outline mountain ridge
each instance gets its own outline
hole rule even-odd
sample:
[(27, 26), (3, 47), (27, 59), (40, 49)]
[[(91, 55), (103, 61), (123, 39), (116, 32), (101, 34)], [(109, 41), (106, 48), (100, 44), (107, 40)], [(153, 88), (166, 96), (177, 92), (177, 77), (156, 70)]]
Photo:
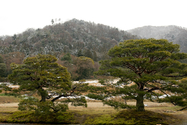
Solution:
[(149, 38), (162, 39), (166, 39), (170, 42), (172, 42), (176, 44), (179, 44), (180, 46), (180, 48), (181, 52), (185, 52), (186, 54), (187, 50), (186, 48), (187, 46), (187, 29), (185, 28), (183, 28), (178, 26), (172, 25), (168, 25), (170, 26), (146, 26), (140, 27), (126, 31), (134, 35), (136, 35), (142, 38), (147, 38), (145, 39)]

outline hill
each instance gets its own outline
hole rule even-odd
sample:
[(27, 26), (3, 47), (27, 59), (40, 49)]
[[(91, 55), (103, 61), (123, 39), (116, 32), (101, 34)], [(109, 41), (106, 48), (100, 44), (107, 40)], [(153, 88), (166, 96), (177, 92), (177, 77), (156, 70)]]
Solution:
[[(96, 23), (82, 21), (82, 20), (73, 19), (64, 23), (60, 23), (47, 26), (42, 29), (29, 29), (20, 34), (16, 34), (13, 36), (0, 37), (0, 54), (7, 54), (13, 52), (19, 52), (23, 53), (26, 57), (35, 55), (39, 53), (44, 54), (50, 54), (54, 55), (58, 58), (62, 53), (71, 53), (72, 55), (76, 55), (81, 54), (90, 57), (96, 61), (102, 59), (106, 57), (106, 52), (112, 47), (122, 41), (129, 39), (137, 39), (138, 37), (131, 34), (125, 31), (121, 31), (116, 28), (114, 28), (101, 24), (94, 24)], [(97, 57), (92, 57), (95, 56)]]
[[(65, 53), (70, 53), (74, 61), (76, 56), (84, 56), (92, 58), (96, 62), (103, 60), (108, 58), (107, 53), (110, 48), (125, 40), (132, 39), (147, 38), (166, 39), (180, 45), (181, 52), (187, 52), (186, 45), (187, 47), (187, 30), (183, 28), (176, 26), (146, 26), (138, 28), (133, 29), (128, 31), (123, 31), (116, 28), (107, 26), (102, 24), (96, 24), (92, 22), (88, 22), (81, 20), (73, 19), (63, 23), (55, 23), (51, 25), (46, 26), (41, 29), (28, 29), (22, 33), (11, 36), (0, 36), (0, 54), (3, 58), (7, 68), (7, 73), (11, 72), (10, 68), (10, 64), (13, 62), (19, 64), (21, 64), (24, 59), (30, 56), (33, 56), (39, 54), (49, 54), (53, 55), (59, 59), (63, 57)], [(73, 67), (69, 66), (73, 71)], [(62, 61), (58, 63), (63, 64)]]
[(187, 29), (181, 27), (170, 25), (172, 26), (146, 26), (133, 29), (128, 31), (130, 33), (134, 35), (140, 36), (142, 38), (148, 38), (163, 39), (167, 39), (167, 40), (176, 44), (179, 44), (180, 46), (180, 48), (181, 52), (185, 52), (186, 54), (187, 50), (186, 48), (187, 46)]
[[(4, 36), (0, 37), (0, 54), (2, 56), (7, 67), (7, 72), (9, 73), (11, 72), (10, 68), (10, 64), (13, 62), (17, 64), (21, 64), (24, 59), (30, 56), (33, 56), (39, 54), (49, 54), (53, 55), (59, 59), (63, 57), (65, 53), (70, 53), (75, 63), (76, 56), (84, 56), (92, 58), (96, 62), (102, 59), (106, 59), (108, 50), (112, 47), (116, 45), (120, 42), (129, 39), (136, 39), (140, 38), (127, 32), (119, 30), (116, 28), (111, 27), (101, 24), (96, 24), (92, 22), (86, 22), (82, 20), (73, 19), (63, 23), (57, 23), (50, 25), (46, 26), (41, 29), (28, 29), (22, 33), (11, 36)], [(69, 68), (69, 72), (72, 68), (72, 73), (78, 67), (66, 66)], [(61, 65), (65, 63), (59, 62)]]

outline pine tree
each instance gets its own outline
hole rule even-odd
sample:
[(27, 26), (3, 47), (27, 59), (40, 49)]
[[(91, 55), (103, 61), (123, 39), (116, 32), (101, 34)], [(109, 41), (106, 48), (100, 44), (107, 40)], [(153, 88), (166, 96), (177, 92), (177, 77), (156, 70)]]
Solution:
[[(111, 92), (111, 95), (124, 94), (124, 99), (136, 99), (136, 109), (139, 111), (144, 111), (144, 99), (148, 99), (152, 101), (161, 101), (161, 98), (154, 98), (160, 96), (154, 90), (158, 90), (167, 96), (167, 102), (168, 100), (172, 103), (178, 105), (177, 97), (181, 98), (178, 93), (182, 93), (177, 90), (176, 86), (179, 86), (179, 84), (176, 80), (180, 79), (183, 77), (187, 76), (187, 65), (178, 61), (178, 60), (182, 59), (187, 58), (187, 54), (183, 53), (179, 53), (179, 45), (173, 43), (163, 39), (158, 40), (152, 39), (141, 39), (137, 40), (128, 40), (121, 43), (117, 46), (115, 46), (109, 50), (108, 54), (111, 58), (108, 60), (101, 61), (101, 66), (98, 74), (109, 75), (121, 78), (120, 79), (121, 84), (122, 83), (126, 85), (122, 88), (116, 88), (114, 92)], [(115, 104), (111, 102), (104, 101), (105, 103), (111, 105)], [(134, 85), (130, 86), (125, 86), (133, 81)], [(173, 94), (168, 96), (167, 92), (171, 92)]]
[[(62, 103), (60, 104), (56, 103), (54, 104), (55, 101), (62, 97), (72, 96), (71, 95), (75, 90), (76, 86), (72, 88), (72, 85), (70, 75), (66, 68), (56, 63), (57, 59), (53, 56), (49, 55), (38, 55), (34, 57), (28, 57), (28, 58), (24, 60), (23, 64), (17, 65), (19, 64), (11, 64), (12, 69), (12, 73), (8, 77), (11, 83), (12, 83), (16, 84), (20, 86), (18, 90), (18, 92), (27, 93), (28, 95), (32, 95), (36, 93), (41, 97), (40, 101), (37, 99), (33, 98), (29, 98), (29, 100), (24, 100), (20, 102), (19, 107), (20, 110), (36, 110), (36, 112), (45, 111), (50, 112), (51, 108), (54, 112), (61, 111), (65, 111), (67, 108), (67, 104), (68, 102), (72, 102), (76, 105), (86, 105), (86, 100), (85, 102), (84, 98), (80, 98), (75, 101), (71, 100), (66, 100), (64, 104)], [(14, 95), (17, 91), (13, 91)], [(53, 95), (57, 95), (54, 98)], [(33, 108), (37, 106), (39, 108)]]

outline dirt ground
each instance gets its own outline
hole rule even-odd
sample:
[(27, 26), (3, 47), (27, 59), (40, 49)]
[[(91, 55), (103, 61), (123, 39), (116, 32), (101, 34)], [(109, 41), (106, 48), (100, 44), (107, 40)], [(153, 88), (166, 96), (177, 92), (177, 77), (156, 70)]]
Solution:
[[(159, 107), (172, 106), (172, 104), (164, 103), (158, 103), (150, 102), (146, 102), (144, 103), (145, 107)], [(102, 102), (87, 102), (89, 108), (90, 107), (111, 107), (106, 105), (105, 104), (104, 106)], [(18, 107), (18, 103), (1, 103), (0, 106), (0, 108), (7, 107)], [(137, 103), (135, 102), (127, 102), (127, 104), (131, 105), (135, 105)], [(70, 105), (69, 103), (69, 107), (73, 107)]]

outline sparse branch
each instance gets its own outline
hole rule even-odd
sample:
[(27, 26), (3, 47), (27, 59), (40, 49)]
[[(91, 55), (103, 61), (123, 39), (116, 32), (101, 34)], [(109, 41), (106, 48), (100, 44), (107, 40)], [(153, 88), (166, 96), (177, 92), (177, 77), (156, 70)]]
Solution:
[[(169, 98), (168, 94), (161, 89), (162, 88), (156, 87), (153, 85), (152, 85), (148, 84), (154, 88), (148, 90), (147, 92), (151, 92), (155, 90), (159, 90), (163, 93)], [(172, 104), (176, 106), (176, 105), (172, 100), (171, 102)]]
[(51, 100), (53, 102), (57, 100), (62, 97), (66, 97), (71, 96), (74, 92), (76, 88), (76, 86), (68, 93), (59, 95), (59, 96)]
[(187, 105), (186, 107), (184, 107), (178, 110), (179, 111), (183, 111), (183, 110), (187, 109)]

